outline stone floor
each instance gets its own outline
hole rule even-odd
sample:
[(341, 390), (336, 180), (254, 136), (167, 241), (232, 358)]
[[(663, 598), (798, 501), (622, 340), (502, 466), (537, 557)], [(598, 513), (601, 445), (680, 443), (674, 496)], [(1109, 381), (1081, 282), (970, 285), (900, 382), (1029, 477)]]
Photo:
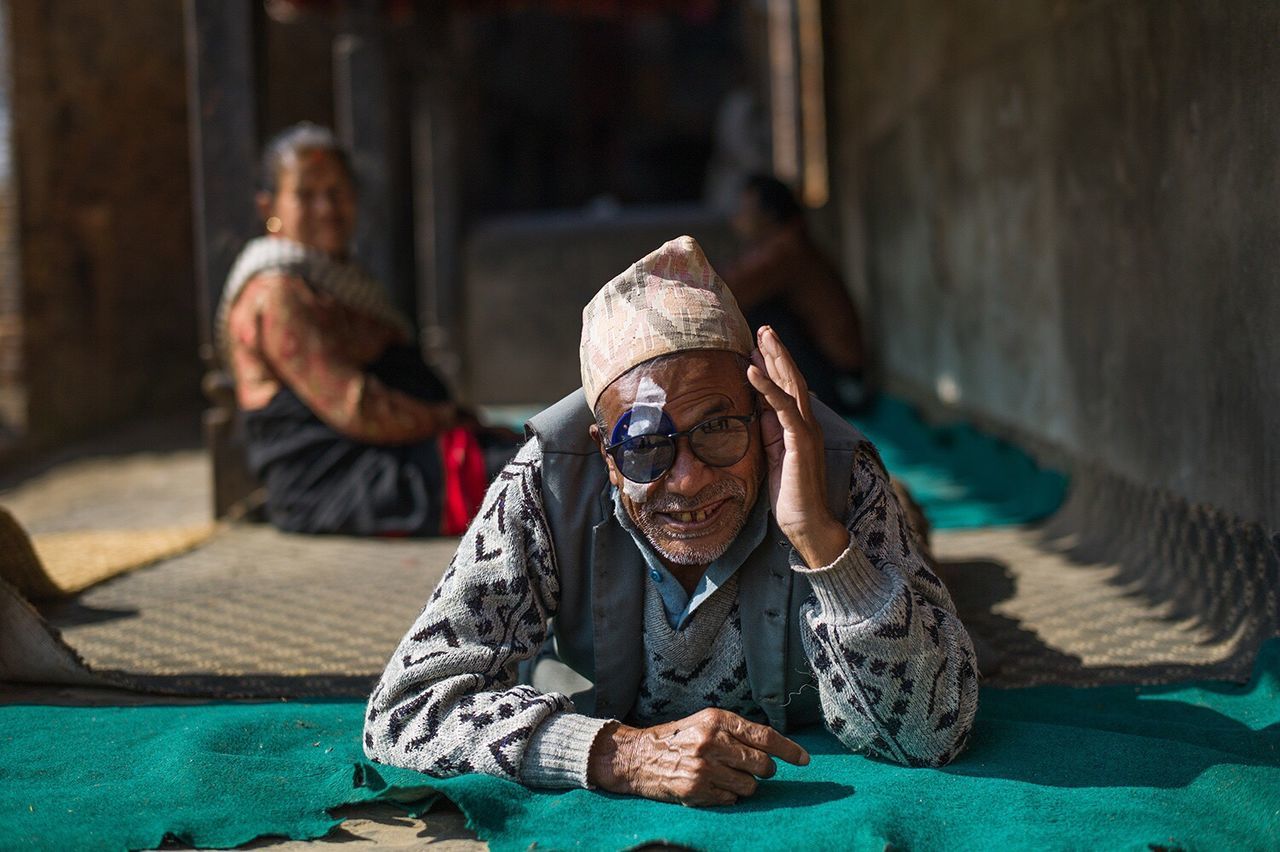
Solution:
[(1038, 527), (943, 531), (933, 538), (943, 577), (970, 632), (995, 651), (1000, 666), (985, 679), (989, 685), (1017, 687), (1045, 684), (1088, 686), (1109, 683), (1156, 683), (1198, 678), (1245, 679), (1251, 669), (1251, 655), (1239, 652), (1250, 639), (1243, 626), (1236, 634), (1222, 636), (1199, 618), (1175, 615), (1168, 601), (1155, 601), (1121, 580), (1121, 566), (1113, 563), (1082, 563), (1070, 557), (1070, 541), (1050, 538)]
[(487, 844), (477, 840), (474, 833), (467, 828), (463, 814), (445, 800), (422, 818), (409, 817), (393, 806), (377, 804), (339, 810), (338, 815), (345, 816), (344, 822), (327, 836), (315, 841), (283, 841), (259, 840), (239, 848), (248, 849), (295, 850), (310, 849), (331, 844), (341, 844), (342, 848), (369, 846), (381, 849), (419, 850), (428, 848), (434, 852), (470, 852), (487, 849)]
[(13, 465), (0, 473), (0, 501), (31, 534), (89, 529), (126, 529), (195, 524), (210, 518), (211, 494), (210, 469), (201, 444), (198, 414), (188, 413), (127, 426), (92, 440), (79, 443), (52, 454)]
[(227, 677), (270, 672), (283, 678), (371, 678), (378, 673), (427, 598), (452, 556), (457, 540), (384, 540), (288, 535), (261, 524), (233, 525), (196, 550), (102, 583), (61, 604), (42, 606), (43, 613), (92, 667), (161, 677), (196, 672)]

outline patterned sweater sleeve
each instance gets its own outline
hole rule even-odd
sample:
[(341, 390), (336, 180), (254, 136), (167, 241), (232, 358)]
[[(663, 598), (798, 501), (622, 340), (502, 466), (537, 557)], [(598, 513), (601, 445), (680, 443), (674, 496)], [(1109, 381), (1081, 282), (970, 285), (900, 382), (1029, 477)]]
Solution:
[(365, 753), (373, 760), (443, 777), (472, 772), (489, 774), (534, 786), (557, 787), (586, 786), (586, 761), (592, 741), (608, 720), (577, 715), (569, 698), (559, 693), (544, 694), (517, 682), (517, 665), (537, 653), (545, 639), (547, 621), (555, 612), (560, 595), (554, 556), (540, 497), (540, 453), (535, 439), (526, 444), (489, 487), (480, 513), (461, 540), (457, 553), (425, 607), (395, 651), (369, 701), (364, 732)]
[(911, 766), (943, 766), (963, 749), (977, 708), (977, 671), (970, 638), (958, 618), (947, 590), (921, 556), (876, 451), (867, 443), (855, 453), (847, 521), (851, 536), (850, 547), (831, 565), (810, 570), (793, 554), (792, 567), (808, 576), (814, 592), (805, 609), (804, 647), (818, 682), (825, 725), (850, 749)]

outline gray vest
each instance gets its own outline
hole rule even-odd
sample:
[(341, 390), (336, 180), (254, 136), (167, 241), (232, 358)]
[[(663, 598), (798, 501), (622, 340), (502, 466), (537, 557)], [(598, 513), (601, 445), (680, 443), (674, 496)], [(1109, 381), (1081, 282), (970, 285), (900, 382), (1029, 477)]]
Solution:
[[(642, 634), (645, 563), (631, 536), (616, 520), (606, 466), (588, 431), (594, 420), (580, 389), (529, 420), (525, 433), (538, 438), (542, 454), (542, 497), (549, 524), (561, 591), (559, 608), (552, 620), (555, 656), (590, 684), (572, 696), (580, 711), (600, 717), (626, 718), (635, 700), (642, 674)], [(782, 731), (820, 721), (818, 695), (800, 639), (800, 606), (810, 594), (809, 580), (789, 569), (790, 544), (771, 517), (765, 538), (739, 569), (739, 609), (748, 674), (753, 696), (774, 727)], [(811, 404), (824, 432), (828, 505), (836, 518), (845, 518), (854, 450), (866, 438), (815, 398)]]

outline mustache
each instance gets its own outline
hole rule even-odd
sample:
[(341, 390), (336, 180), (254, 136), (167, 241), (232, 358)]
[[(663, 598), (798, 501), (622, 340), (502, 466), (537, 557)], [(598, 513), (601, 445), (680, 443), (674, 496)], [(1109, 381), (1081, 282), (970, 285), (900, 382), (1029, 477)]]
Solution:
[(649, 501), (642, 505), (645, 514), (668, 513), (690, 511), (700, 506), (727, 498), (745, 500), (746, 490), (742, 484), (733, 480), (722, 480), (708, 486), (692, 497), (683, 497), (667, 494)]

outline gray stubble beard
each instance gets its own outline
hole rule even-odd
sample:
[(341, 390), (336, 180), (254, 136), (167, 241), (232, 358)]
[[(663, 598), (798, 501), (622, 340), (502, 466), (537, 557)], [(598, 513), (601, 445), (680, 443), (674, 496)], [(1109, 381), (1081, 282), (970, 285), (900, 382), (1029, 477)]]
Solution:
[[(737, 538), (745, 524), (751, 507), (746, 505), (746, 490), (738, 480), (729, 479), (709, 486), (693, 498), (685, 499), (668, 497), (643, 504), (634, 504), (637, 511), (632, 516), (632, 520), (657, 552), (672, 563), (682, 565), (707, 565), (719, 558)], [(668, 531), (655, 516), (658, 512), (686, 511), (689, 507), (729, 497), (731, 503), (720, 511), (733, 510), (737, 516), (726, 520), (732, 526), (732, 534), (725, 539), (722, 545), (704, 550), (686, 547), (678, 553), (668, 549), (667, 543), (673, 541)], [(682, 542), (690, 542), (695, 539), (673, 539)]]

